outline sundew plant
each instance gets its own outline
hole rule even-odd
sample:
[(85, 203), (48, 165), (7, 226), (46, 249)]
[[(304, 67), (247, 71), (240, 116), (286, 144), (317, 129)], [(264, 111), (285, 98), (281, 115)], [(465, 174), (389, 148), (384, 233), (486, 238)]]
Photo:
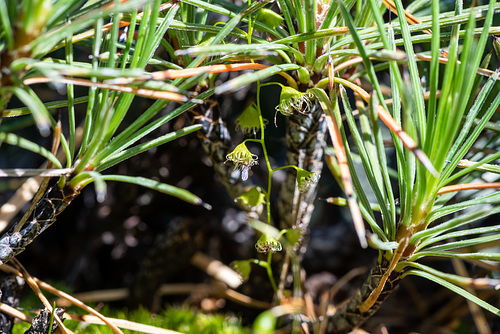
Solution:
[[(208, 209), (209, 205), (192, 193), (140, 176), (108, 175), (105, 170), (136, 155), (195, 131), (228, 193), (249, 216), (249, 224), (262, 234), (255, 244), (257, 252), (267, 253), (266, 260), (251, 259), (234, 263), (246, 278), (252, 281), (251, 263), (265, 267), (272, 289), (268, 293), (276, 305), (257, 319), (255, 330), (264, 330), (261, 320), (291, 314), (293, 331), (306, 328), (310, 332), (347, 333), (363, 324), (406, 276), (419, 276), (439, 284), (499, 317), (498, 294), (490, 300), (480, 299), (474, 290), (499, 288), (498, 272), (500, 227), (487, 218), (500, 212), (498, 186), (498, 128), (495, 116), (500, 104), (498, 69), (500, 54), (498, 10), (500, 5), (494, 1), (468, 6), (458, 0), (452, 5), (438, 1), (414, 1), (405, 8), (401, 0), (363, 1), (282, 0), (235, 3), (221, 0), (145, 1), (0, 1), (1, 142), (42, 155), (49, 162), (41, 168), (25, 169), (9, 166), (0, 171), (4, 177), (44, 176), (27, 214), (0, 238), (0, 260), (7, 263), (53, 222), (87, 184), (94, 183), (98, 200), (105, 196), (107, 181), (122, 181), (152, 188)], [(379, 256), (363, 285), (343, 306), (314, 318), (304, 308), (300, 266), (321, 173), (331, 172), (346, 196), (326, 199), (333, 205), (348, 206), (360, 248), (377, 248)], [(217, 105), (224, 96), (250, 86), (257, 90), (244, 110), (237, 111), (236, 127), (244, 141), (234, 142)], [(286, 163), (277, 167), (267, 152), (266, 126), (285, 126)], [(429, 265), (428, 258), (448, 259), (458, 267), (461, 260), (478, 266), (481, 278), (460, 270), (448, 273)], [(261, 95), (272, 86), (281, 88), (274, 121), (262, 118)], [(163, 135), (153, 131), (189, 111), (193, 125)], [(46, 102), (32, 86), (41, 83), (66, 92), (67, 100)], [(138, 97), (157, 100), (129, 124), (124, 121), (133, 111), (132, 102)], [(285, 170), (286, 178), (278, 193), (271, 194), (274, 173)], [(23, 128), (35, 123), (41, 143), (24, 138)], [(75, 45), (85, 49), (91, 60), (77, 57)], [(84, 96), (75, 96), (75, 86), (89, 87)], [(66, 124), (60, 123), (56, 108), (64, 108)], [(52, 149), (42, 146), (42, 137), (52, 137)], [(264, 170), (264, 183), (254, 175), (255, 169)], [(164, 115), (161, 109), (176, 102), (174, 110)], [(157, 48), (165, 50), (166, 60), (157, 55)], [(323, 217), (324, 221), (334, 222), (335, 217)], [(77, 112), (79, 103), (84, 105), (82, 114)]]

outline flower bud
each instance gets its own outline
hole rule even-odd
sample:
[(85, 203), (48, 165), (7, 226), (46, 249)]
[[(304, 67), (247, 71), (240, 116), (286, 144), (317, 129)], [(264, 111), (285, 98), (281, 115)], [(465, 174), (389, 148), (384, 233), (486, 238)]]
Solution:
[(312, 185), (313, 185), (318, 182), (320, 176), (316, 173), (307, 171), (303, 169), (299, 168), (297, 168), (297, 178), (298, 188), (299, 192), (303, 193), (308, 191)]
[(312, 105), (311, 100), (315, 96), (309, 92), (304, 93), (297, 90), (291, 87), (283, 86), (280, 96), (280, 103), (275, 109), (285, 116), (290, 116), (296, 111), (300, 113), (305, 114), (309, 112)]
[(264, 234), (263, 233), (255, 245), (256, 249), (259, 253), (277, 252), (282, 250), (282, 246), (280, 242), (268, 235)]
[(244, 182), (248, 177), (248, 170), (254, 165), (258, 164), (257, 159), (258, 159), (257, 155), (251, 153), (246, 146), (245, 141), (236, 147), (233, 151), (226, 156), (226, 161), (232, 161), (235, 165), (235, 169), (240, 169), (242, 173), (242, 178)]
[[(251, 103), (248, 107), (246, 107), (240, 116), (236, 120), (237, 125), (236, 126), (237, 131), (241, 129), (242, 132), (247, 135), (255, 135), (259, 131), (261, 127), (260, 120), (260, 114), (255, 103)], [(267, 122), (267, 120), (264, 120), (264, 126)]]
[(261, 8), (257, 14), (256, 19), (262, 23), (270, 27), (271, 28), (276, 29), (281, 23), (284, 20), (282, 16), (270, 9), (265, 8)]

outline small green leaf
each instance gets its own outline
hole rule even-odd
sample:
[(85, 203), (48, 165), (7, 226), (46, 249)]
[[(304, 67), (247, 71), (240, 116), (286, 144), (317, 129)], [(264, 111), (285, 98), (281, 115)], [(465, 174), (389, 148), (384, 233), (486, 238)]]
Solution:
[(300, 228), (289, 228), (291, 229), (286, 229), (286, 235), (285, 233), (286, 239), (287, 239), (289, 244), (293, 247), (299, 242), (302, 236), (302, 233)]
[(254, 208), (259, 206), (263, 204), (265, 204), (265, 194), (262, 193), (260, 187), (256, 186), (254, 187), (253, 187), (248, 191), (234, 200), (239, 201), (246, 207), (253, 208)]
[(492, 208), (486, 206), (458, 216), (448, 221), (442, 223), (435, 226), (414, 234), (410, 241), (410, 244), (417, 244), (420, 240), (424, 240), (418, 247), (422, 247), (433, 242), (428, 238), (434, 238), (453, 229), (455, 229), (459, 227), (487, 217), (496, 213), (500, 212), (500, 208), (499, 206)]
[[(483, 227), (461, 230), (457, 231), (448, 233), (438, 236), (429, 238), (422, 241), (418, 246), (417, 251), (428, 245), (442, 241), (448, 239), (453, 239), (457, 238), (476, 234), (480, 234), (500, 232), (500, 225), (495, 225), (493, 226)], [(497, 208), (491, 213), (492, 210), (488, 209), (484, 210), (489, 214), (493, 214), (499, 209)]]
[(385, 242), (379, 239), (376, 234), (373, 234), (367, 237), (368, 245), (373, 248), (375, 249), (384, 250), (392, 250), (397, 248), (398, 244), (398, 243), (393, 241), (391, 242)]
[(454, 258), (474, 260), (487, 261), (496, 261), (496, 262), (500, 261), (500, 253), (487, 253), (483, 252), (465, 253), (458, 252), (440, 251), (421, 251), (416, 253), (409, 258), (410, 261), (415, 261), (421, 258), (426, 257)]
[(251, 272), (251, 262), (253, 262), (253, 260), (238, 260), (232, 262), (231, 265), (244, 279), (244, 281), (248, 280)]
[[(28, 115), (31, 113), (28, 107), (25, 107), (21, 108), (16, 108), (8, 109), (3, 112), (3, 117), (15, 117), (19, 116)], [(51, 110), (68, 106), (68, 100), (59, 100), (61, 101), (56, 101), (44, 103), (44, 105), (47, 110)], [(85, 96), (83, 97), (79, 97), (74, 99), (74, 105), (88, 102), (88, 98), (89, 97)]]
[(86, 174), (93, 179), (96, 194), (96, 198), (98, 203), (102, 203), (105, 199), (105, 198), (107, 191), (107, 186), (101, 174), (97, 172), (84, 172), (79, 175)]
[(427, 217), (427, 223), (430, 223), (442, 217), (471, 207), (477, 205), (491, 204), (495, 204), (500, 203), (500, 191), (492, 194), (453, 204), (442, 207), (432, 211)]
[(500, 240), (500, 234), (489, 235), (480, 237), (467, 239), (458, 241), (454, 241), (431, 247), (426, 248), (426, 251), (443, 251), (453, 249), (465, 248), (472, 249), (476, 246), (482, 246), (486, 245), (491, 242), (494, 242)]
[(9, 15), (7, 7), (5, 4), (4, 0), (2, 0), (2, 5), (0, 5), (0, 24), (2, 28), (3, 36), (4, 40), (5, 38), (7, 50), (12, 50), (13, 48), (13, 31), (11, 23), (9, 17)]
[(314, 185), (319, 181), (320, 176), (318, 173), (310, 172), (300, 168), (297, 168), (297, 175), (296, 179), (299, 192), (305, 193), (306, 192)]
[(480, 289), (489, 289), (493, 288), (497, 289), (500, 285), (500, 280), (492, 278), (483, 278), (479, 277), (477, 278), (465, 277), (439, 271), (433, 268), (419, 263), (413, 262), (407, 262), (403, 261), (398, 264), (395, 270), (398, 271), (408, 266), (413, 267), (419, 269), (453, 284), (466, 288), (469, 287)]

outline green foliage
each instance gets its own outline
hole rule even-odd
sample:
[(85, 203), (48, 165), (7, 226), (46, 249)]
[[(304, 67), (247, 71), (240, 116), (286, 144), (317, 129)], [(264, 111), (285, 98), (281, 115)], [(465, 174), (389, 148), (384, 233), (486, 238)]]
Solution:
[[(56, 123), (48, 108), (28, 85), (28, 81), (41, 75), (53, 79), (56, 85), (61, 81), (68, 84), (68, 138), (63, 133), (59, 139), (65, 151), (66, 167), (71, 168), (73, 177), (64, 182), (72, 189), (79, 189), (96, 180), (106, 180), (95, 173), (87, 173), (91, 171), (101, 172), (114, 165), (148, 150), (198, 130), (199, 126), (188, 127), (156, 138), (143, 144), (132, 146), (144, 137), (184, 112), (195, 104), (191, 102), (160, 118), (157, 116), (168, 100), (190, 101), (187, 97), (180, 95), (177, 87), (169, 85), (152, 89), (144, 88), (146, 95), (162, 98), (145, 112), (136, 116), (136, 121), (124, 128), (122, 124), (126, 115), (130, 113), (134, 94), (142, 95), (139, 89), (98, 82), (104, 80), (113, 81), (135, 73), (140, 74), (151, 59), (177, 12), (179, 6), (174, 6), (164, 15), (159, 13), (160, 0), (146, 5), (144, 14), (138, 22), (138, 42), (133, 46), (132, 31), (123, 49), (123, 61), (116, 56), (120, 21), (127, 12), (136, 14), (141, 2), (105, 6), (101, 3), (75, 10), (77, 2), (60, 1), (52, 7), (40, 2), (34, 7), (23, 3), (17, 6), (9, 2), (13, 11), (19, 15), (9, 15), (9, 20), (3, 25), (8, 47), (1, 51), (5, 54), (3, 66), (10, 67), (10, 73), (3, 75), (3, 85), (0, 89), (5, 102), (13, 95), (17, 96), (28, 108), (43, 136), (47, 136)], [(81, 142), (76, 138), (76, 118), (74, 106), (82, 98), (75, 98), (74, 85), (86, 85), (92, 87), (85, 98), (88, 103), (83, 128), (83, 138)], [(15, 134), (2, 132), (1, 141), (39, 153), (53, 162), (56, 167), (61, 168), (61, 163), (45, 149), (22, 138), (17, 138)], [(92, 36), (92, 58), (91, 63), (73, 62), (73, 45)], [(193, 196), (184, 190), (169, 186), (164, 192), (192, 202), (184, 195)], [(103, 18), (119, 13), (113, 16), (110, 33), (104, 39), (102, 34)], [(55, 55), (50, 58), (45, 58), (48, 52), (66, 44), (61, 60)], [(94, 25), (95, 30), (81, 37), (70, 38), (88, 25)], [(89, 77), (89, 81), (68, 79), (67, 76)], [(11, 117), (24, 115), (7, 110), (3, 115)], [(143, 180), (130, 178), (122, 181), (140, 184)], [(134, 30), (137, 17), (133, 15), (129, 29)], [(22, 31), (11, 28), (19, 25), (16, 20), (23, 22)], [(109, 55), (104, 62), (100, 62), (98, 55)], [(18, 43), (13, 45), (9, 39), (12, 34)], [(6, 8), (2, 6), (2, 15), (7, 16)], [(1, 128), (8, 128), (8, 119)], [(38, 11), (42, 11), (45, 15), (37, 15)], [(38, 17), (29, 21), (28, 17)], [(123, 94), (116, 93), (125, 89)], [(79, 1), (82, 6), (86, 1)], [(162, 21), (157, 25), (157, 19)]]
[[(225, 334), (245, 334), (250, 333), (250, 330), (242, 326), (240, 320), (235, 316), (216, 314), (205, 314), (193, 309), (182, 307), (170, 307), (158, 314), (153, 314), (145, 309), (141, 308), (134, 310), (114, 310), (106, 307), (100, 312), (109, 318), (125, 319), (129, 321), (164, 329), (168, 329), (186, 334), (196, 334), (201, 333), (216, 334), (220, 333)], [(75, 321), (67, 320), (63, 322), (68, 328), (76, 333), (103, 334), (111, 334), (114, 332), (110, 328), (104, 325), (99, 325), (82, 323)], [(23, 333), (29, 328), (29, 324), (18, 324), (14, 326), (13, 334), (18, 334)], [(139, 333), (136, 331), (123, 329), (123, 333)]]
[(255, 321), (253, 327), (254, 333), (259, 334), (269, 334), (274, 333), (276, 326), (276, 317), (269, 311), (267, 311), (260, 314)]
[[(42, 137), (54, 132), (64, 151), (64, 162), (38, 143), (25, 139), (7, 119), (0, 127), (0, 141), (41, 155), (61, 170), (64, 165), (72, 171), (60, 178), (59, 186), (77, 191), (94, 182), (99, 200), (104, 197), (107, 181), (119, 181), (142, 185), (209, 208), (199, 197), (181, 189), (137, 176), (105, 175), (106, 169), (148, 150), (203, 128), (198, 124), (147, 139), (152, 133), (199, 104), (256, 83), (257, 97), (237, 118), (238, 131), (255, 136), (239, 143), (226, 157), (240, 172), (242, 182), (250, 179), (249, 170), (262, 160), (267, 170), (267, 186), (254, 187), (237, 198), (242, 207), (255, 214), (264, 203), (267, 211), (249, 224), (263, 234), (255, 245), (258, 251), (269, 252), (267, 261), (249, 260), (236, 263), (247, 279), (251, 262), (265, 267), (273, 288), (278, 293), (271, 268), (273, 252), (285, 250), (293, 261), (295, 297), (300, 297), (300, 279), (295, 247), (301, 238), (300, 230), (273, 227), (271, 195), (273, 173), (283, 169), (296, 169), (297, 212), (301, 212), (301, 202), (316, 186), (320, 175), (296, 165), (276, 166), (267, 151), (260, 97), (269, 84), (281, 85), (278, 117), (311, 117), (312, 110), (322, 108), (332, 146), (326, 148), (328, 165), (346, 196), (330, 202), (349, 206), (361, 245), (378, 249), (383, 280), (360, 300), (356, 311), (363, 313), (374, 305), (391, 273), (401, 278), (412, 274), (434, 281), (497, 315), (498, 309), (463, 289), (474, 282), (454, 274), (441, 272), (418, 261), (430, 257), (485, 261), (500, 261), (497, 251), (480, 250), (500, 238), (498, 226), (477, 227), (470, 224), (500, 212), (500, 193), (483, 191), (455, 196), (455, 191), (487, 177), (498, 179), (498, 167), (491, 164), (500, 158), (497, 127), (493, 116), (500, 105), (499, 72), (487, 69), (491, 56), (486, 51), (490, 42), (497, 55), (500, 49), (493, 17), (500, 7), (494, 0), (483, 6), (465, 8), (460, 0), (452, 12), (437, 1), (417, 1), (405, 8), (402, 2), (354, 1), (278, 0), (279, 11), (268, 1), (249, 1), (241, 6), (225, 1), (184, 0), (160, 12), (160, 1), (83, 5), (86, 1), (41, 1), (32, 6), (4, 0), (0, 3), (0, 50), (4, 56), (0, 105), (3, 117), (30, 117)], [(50, 81), (68, 88), (66, 133), (58, 134), (52, 103), (44, 103), (30, 85)], [(75, 104), (87, 102), (81, 143), (77, 140)], [(132, 104), (137, 95), (158, 99), (141, 114), (132, 114)], [(73, 44), (89, 47), (92, 58), (88, 64), (74, 60)], [(217, 72), (250, 70), (216, 86)], [(262, 332), (271, 331), (275, 325), (264, 312), (255, 324)], [(124, 45), (118, 43), (119, 28), (124, 19), (131, 31)], [(73, 86), (80, 84), (90, 87), (83, 100), (76, 99)], [(160, 44), (170, 54), (168, 62), (154, 56)], [(14, 95), (26, 108), (4, 109)], [(262, 159), (247, 148), (247, 142), (261, 145)], [(179, 71), (149, 71), (146, 65), (165, 66)], [(180, 104), (167, 114), (160, 113), (170, 100)], [(279, 74), (287, 83), (260, 83)], [(301, 128), (290, 121), (287, 130), (299, 137)], [(383, 18), (389, 9), (397, 14), (397, 19), (386, 23)], [(182, 324), (188, 312), (170, 316)], [(226, 18), (223, 22), (211, 22), (212, 13)], [(498, 281), (486, 279), (488, 287), (498, 286)], [(103, 35), (104, 19), (112, 19)], [(443, 45), (447, 50), (447, 58), (440, 58)], [(356, 109), (348, 94), (356, 95)], [(297, 218), (291, 225), (306, 224)], [(340, 309), (335, 316), (348, 317)], [(390, 140), (393, 151), (388, 150), (386, 142)], [(139, 16), (138, 9), (142, 4), (145, 8)], [(130, 37), (137, 31), (135, 44)], [(48, 54), (63, 47), (59, 54)], [(93, 25), (92, 33), (84, 30)]]

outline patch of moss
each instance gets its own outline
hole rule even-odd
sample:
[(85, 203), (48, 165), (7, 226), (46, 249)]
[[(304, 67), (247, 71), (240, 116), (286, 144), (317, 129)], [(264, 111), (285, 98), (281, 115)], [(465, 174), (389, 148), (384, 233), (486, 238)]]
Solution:
[[(124, 319), (138, 323), (176, 331), (187, 334), (203, 333), (208, 334), (249, 334), (250, 330), (242, 326), (240, 320), (235, 316), (220, 314), (204, 314), (192, 309), (185, 307), (171, 307), (158, 314), (153, 314), (143, 308), (130, 311), (126, 309), (114, 310), (108, 308), (104, 308), (101, 313), (109, 317), (114, 318)], [(69, 320), (63, 321), (67, 327), (76, 333), (95, 334), (113, 334), (112, 330), (106, 326), (83, 323)], [(30, 326), (30, 324), (24, 323), (19, 323), (14, 326), (13, 334), (23, 334)], [(137, 331), (125, 330), (122, 331), (126, 334), (138, 333)]]

